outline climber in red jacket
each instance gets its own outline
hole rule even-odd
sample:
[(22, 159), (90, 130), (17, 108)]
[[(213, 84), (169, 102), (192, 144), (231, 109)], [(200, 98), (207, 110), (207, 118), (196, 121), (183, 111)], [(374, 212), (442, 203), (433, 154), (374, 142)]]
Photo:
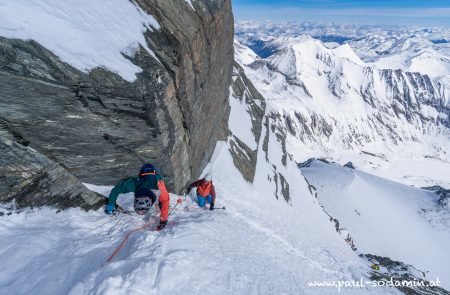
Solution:
[(207, 174), (205, 177), (190, 184), (187, 190), (187, 194), (189, 194), (192, 188), (197, 187), (197, 194), (198, 204), (200, 207), (204, 207), (206, 202), (210, 203), (209, 210), (214, 210), (214, 206), (216, 195), (214, 186), (212, 182), (212, 178), (210, 174)]
[(125, 193), (134, 192), (135, 199), (134, 200), (134, 207), (137, 214), (142, 215), (147, 214), (153, 205), (158, 201), (158, 205), (160, 209), (160, 223), (158, 227), (158, 231), (162, 229), (166, 226), (168, 218), (169, 210), (170, 197), (163, 180), (157, 169), (151, 164), (147, 163), (142, 166), (138, 177), (133, 177), (125, 179), (113, 188), (107, 200), (107, 204), (105, 208), (105, 214), (112, 215), (116, 209), (116, 201), (119, 195)]

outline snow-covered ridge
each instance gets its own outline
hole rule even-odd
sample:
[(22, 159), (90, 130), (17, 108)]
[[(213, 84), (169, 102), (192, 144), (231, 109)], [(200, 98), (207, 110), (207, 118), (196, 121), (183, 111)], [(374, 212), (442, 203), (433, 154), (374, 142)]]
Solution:
[(339, 45), (348, 44), (362, 60), (379, 69), (400, 69), (405, 71), (418, 72), (428, 75), (435, 81), (440, 81), (450, 75), (450, 29), (442, 27), (431, 28), (373, 25), (352, 25), (300, 23), (296, 22), (287, 23), (253, 22), (236, 22), (236, 34), (238, 41), (246, 45), (260, 53), (265, 57), (272, 55), (290, 44), (297, 42), (305, 34), (325, 43), (327, 47), (333, 48)]
[(159, 29), (159, 25), (155, 18), (145, 12), (138, 6), (127, 0), (91, 1), (87, 0), (69, 1), (49, 0), (39, 1), (14, 0), (6, 0), (1, 2), (0, 17), (0, 36), (25, 40), (33, 40), (51, 51), (63, 61), (82, 71), (87, 72), (97, 67), (104, 67), (120, 75), (128, 81), (134, 81), (137, 73), (143, 71), (126, 58), (126, 56), (134, 56), (135, 51), (141, 46), (154, 56), (152, 50), (148, 47), (143, 34), (147, 30)]
[(439, 277), (446, 288), (450, 288), (450, 277), (447, 266), (450, 262), (450, 256), (447, 249), (450, 244), (450, 211), (448, 206), (442, 207), (438, 202), (439, 196), (432, 192), (389, 181), (357, 170), (324, 163), (319, 161), (313, 161), (309, 166), (301, 169), (310, 184), (317, 189), (317, 198), (327, 212), (334, 218), (338, 220), (338, 226), (344, 236), (348, 234), (357, 249), (357, 253), (366, 253), (375, 254), (413, 265), (422, 271), (429, 281)]
[[(293, 43), (284, 44), (283, 49), (264, 60), (251, 54), (251, 50), (243, 45), (236, 43), (236, 59), (243, 64), (246, 73), (267, 100), (269, 108), (277, 122), (280, 131), (286, 138), (288, 151), (299, 163), (311, 157), (327, 157), (340, 161), (356, 161), (358, 166), (373, 169), (378, 169), (398, 159), (437, 159), (446, 163), (450, 161), (448, 150), (450, 150), (450, 110), (444, 85), (431, 81), (428, 76), (399, 70), (380, 70), (360, 60), (347, 44), (328, 49), (321, 41), (308, 37), (300, 37)], [(447, 187), (450, 183), (442, 176), (435, 180), (440, 184)], [(441, 175), (446, 175), (449, 171), (447, 165)]]

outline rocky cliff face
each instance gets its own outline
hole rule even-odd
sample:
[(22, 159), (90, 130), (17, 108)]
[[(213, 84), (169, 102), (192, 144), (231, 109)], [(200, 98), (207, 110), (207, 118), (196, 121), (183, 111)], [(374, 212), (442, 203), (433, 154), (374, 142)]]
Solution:
[[(2, 155), (2, 167), (4, 161), (9, 169), (2, 169), (0, 177), (0, 201), (10, 200), (12, 196), (27, 192), (27, 199), (21, 205), (54, 205), (58, 203), (47, 197), (40, 184), (44, 182), (49, 195), (66, 196), (65, 190), (76, 186), (78, 191), (72, 195), (91, 195), (81, 186), (80, 181), (98, 184), (114, 184), (122, 178), (135, 175), (143, 161), (153, 163), (159, 167), (170, 189), (179, 192), (189, 180), (198, 176), (210, 158), (220, 134), (221, 124), (229, 112), (228, 96), (233, 64), (233, 19), (230, 0), (210, 1), (193, 1), (193, 10), (186, 1), (140, 0), (135, 4), (156, 19), (161, 27), (157, 30), (147, 30), (144, 34), (147, 46), (153, 50), (155, 57), (141, 46), (133, 57), (126, 57), (134, 64), (142, 69), (135, 81), (131, 82), (103, 68), (95, 68), (88, 73), (82, 72), (63, 62), (43, 45), (33, 41), (0, 38), (0, 118), (8, 128), (9, 142), (3, 133), (0, 137), (11, 152)], [(31, 185), (28, 173), (20, 173), (28, 163), (44, 158), (52, 164), (45, 169), (54, 165), (72, 180), (63, 187), (59, 177), (50, 178), (38, 165), (33, 168), (40, 177), (40, 181)], [(82, 205), (86, 208), (92, 207), (92, 201), (74, 202), (61, 202), (62, 207)], [(24, 152), (28, 153), (27, 158), (19, 155)]]
[[(239, 138), (239, 134), (234, 134), (233, 130), (229, 130), (229, 134), (230, 152), (232, 156), (234, 164), (241, 173), (246, 181), (253, 183), (257, 161), (257, 148), (259, 145), (266, 105), (264, 97), (257, 91), (251, 82), (247, 77), (241, 66), (235, 61), (233, 76), (233, 82), (231, 86), (230, 101), (234, 101), (238, 102), (248, 116), (250, 125), (248, 127), (252, 134), (248, 134), (250, 138)], [(232, 116), (229, 120), (238, 120)], [(257, 145), (249, 144), (249, 141)], [(238, 122), (241, 124), (244, 122)]]
[(0, 159), (0, 176), (2, 174), (0, 190), (2, 201), (15, 202), (14, 207), (19, 208), (31, 205), (36, 206), (51, 204), (58, 208), (65, 208), (69, 206), (77, 206), (87, 209), (101, 207), (103, 197), (89, 191), (81, 184), (77, 178), (55, 162), (43, 155), (28, 146), (28, 142), (16, 134), (12, 133), (9, 129), (9, 124), (0, 120), (0, 152), (2, 156)]

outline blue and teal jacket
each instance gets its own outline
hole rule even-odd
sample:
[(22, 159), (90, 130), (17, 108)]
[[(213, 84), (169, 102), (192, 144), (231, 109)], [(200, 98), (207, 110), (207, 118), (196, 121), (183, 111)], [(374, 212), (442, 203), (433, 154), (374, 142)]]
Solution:
[(123, 194), (132, 192), (136, 192), (142, 189), (158, 190), (158, 181), (162, 179), (161, 175), (157, 173), (149, 173), (146, 175), (129, 178), (122, 181), (113, 188), (109, 195), (108, 200), (108, 205), (115, 205), (119, 194)]

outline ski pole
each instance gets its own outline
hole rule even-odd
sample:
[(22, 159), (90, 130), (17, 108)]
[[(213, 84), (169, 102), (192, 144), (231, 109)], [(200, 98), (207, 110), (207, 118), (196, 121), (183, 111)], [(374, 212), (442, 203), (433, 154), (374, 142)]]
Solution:
[(224, 206), (222, 207), (214, 208), (214, 210), (224, 210), (227, 208)]
[(177, 203), (172, 209), (169, 213), (168, 216), (172, 215), (171, 214), (178, 205), (178, 201)]

